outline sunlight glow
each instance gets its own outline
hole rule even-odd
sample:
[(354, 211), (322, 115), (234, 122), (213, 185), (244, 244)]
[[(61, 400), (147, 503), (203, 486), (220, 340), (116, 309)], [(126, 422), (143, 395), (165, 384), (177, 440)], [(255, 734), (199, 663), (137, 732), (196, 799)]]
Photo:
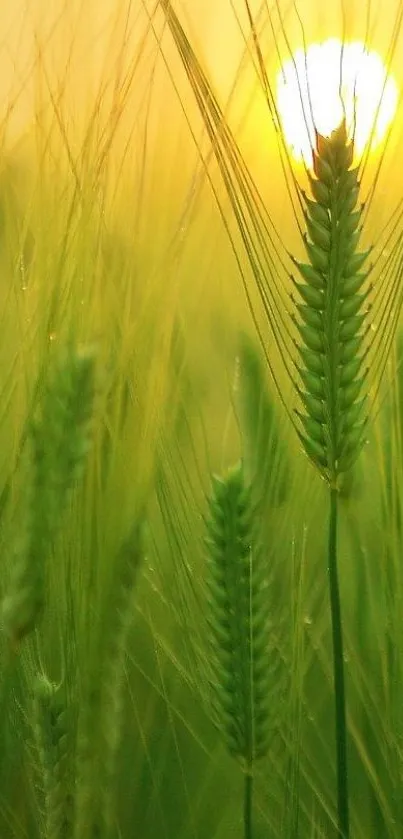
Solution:
[(354, 141), (356, 157), (360, 157), (368, 145), (374, 150), (384, 140), (395, 113), (398, 99), (398, 91), (395, 81), (388, 73), (379, 55), (369, 50), (360, 42), (345, 44), (335, 38), (319, 44), (313, 44), (306, 50), (297, 50), (293, 57), (285, 62), (277, 78), (277, 105), (284, 138), (295, 160), (305, 162), (309, 168), (312, 163), (312, 149), (315, 145), (315, 129), (326, 137), (338, 126), (345, 114), (349, 135)]

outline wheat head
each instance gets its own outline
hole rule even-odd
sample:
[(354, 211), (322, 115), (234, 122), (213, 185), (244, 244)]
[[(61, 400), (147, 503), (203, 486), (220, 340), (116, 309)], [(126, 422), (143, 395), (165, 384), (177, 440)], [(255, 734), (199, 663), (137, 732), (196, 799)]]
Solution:
[(34, 688), (34, 726), (40, 761), (40, 769), (45, 802), (44, 815), (44, 838), (49, 839), (62, 839), (71, 835), (72, 819), (72, 789), (73, 785), (71, 759), (71, 722), (65, 700), (62, 696), (62, 688), (49, 681), (44, 675), (37, 677)]
[(83, 350), (68, 346), (49, 369), (36, 413), (30, 424), (30, 460), (26, 491), (28, 498), (26, 504), (23, 539), (19, 533), (14, 549), (14, 560), (7, 592), (1, 607), (2, 624), (13, 645), (18, 644), (36, 625), (43, 609), (45, 596), (45, 564), (52, 542), (58, 530), (66, 504), (68, 492), (82, 473), (91, 441), (91, 424), (95, 386), (95, 354), (91, 348)]
[(303, 237), (309, 261), (305, 263), (294, 260), (303, 282), (294, 281), (301, 301), (295, 304), (299, 315), (293, 315), (301, 339), (297, 343), (301, 363), (297, 366), (300, 380), (295, 386), (302, 406), (296, 412), (300, 425), (299, 436), (307, 454), (332, 486), (336, 486), (340, 475), (352, 466), (364, 442), (368, 414), (366, 389), (367, 371), (364, 366), (369, 307), (367, 302), (371, 289), (368, 279), (370, 271), (364, 268), (371, 250), (361, 251), (358, 246), (361, 230), (362, 207), (358, 206), (359, 192), (358, 168), (353, 168), (353, 142), (348, 140), (345, 121), (328, 137), (317, 135), (313, 159), (313, 174), (309, 174), (312, 197), (305, 196), (307, 236)]
[(279, 685), (276, 670), (276, 658), (271, 640), (270, 601), (267, 565), (267, 559), (259, 544), (256, 525), (257, 517), (250, 487), (245, 484), (242, 466), (237, 466), (223, 479), (216, 478), (209, 506), (207, 548), (208, 621), (210, 632), (210, 656), (212, 699), (216, 722), (229, 751), (250, 767), (255, 759), (265, 755), (272, 735), (274, 689)]

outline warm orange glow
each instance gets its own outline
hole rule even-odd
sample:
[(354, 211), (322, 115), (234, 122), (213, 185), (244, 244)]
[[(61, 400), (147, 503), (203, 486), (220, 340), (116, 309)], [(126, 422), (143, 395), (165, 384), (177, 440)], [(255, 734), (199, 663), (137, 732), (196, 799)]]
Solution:
[(312, 160), (312, 149), (315, 144), (315, 129), (327, 136), (337, 127), (345, 115), (350, 137), (354, 137), (356, 157), (361, 155), (369, 143), (372, 150), (384, 140), (396, 110), (398, 98), (397, 87), (378, 54), (369, 50), (360, 42), (343, 44), (335, 38), (320, 44), (312, 44), (305, 53), (301, 48), (293, 57), (285, 62), (277, 78), (277, 105), (285, 141), (296, 161), (304, 161), (310, 167)]

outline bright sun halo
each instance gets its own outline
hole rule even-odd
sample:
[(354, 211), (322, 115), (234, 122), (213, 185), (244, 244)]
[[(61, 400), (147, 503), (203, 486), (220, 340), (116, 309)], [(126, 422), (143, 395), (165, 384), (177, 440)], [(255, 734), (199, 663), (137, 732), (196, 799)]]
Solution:
[(345, 44), (335, 38), (319, 44), (312, 44), (305, 53), (301, 48), (293, 57), (285, 62), (277, 78), (277, 105), (284, 138), (296, 161), (304, 161), (309, 167), (312, 162), (312, 149), (315, 144), (315, 126), (319, 133), (328, 136), (338, 126), (345, 114), (349, 135), (354, 138), (356, 156), (360, 156), (369, 142), (374, 150), (384, 138), (396, 111), (398, 96), (396, 83), (388, 73), (380, 57), (376, 52), (370, 51), (360, 42)]

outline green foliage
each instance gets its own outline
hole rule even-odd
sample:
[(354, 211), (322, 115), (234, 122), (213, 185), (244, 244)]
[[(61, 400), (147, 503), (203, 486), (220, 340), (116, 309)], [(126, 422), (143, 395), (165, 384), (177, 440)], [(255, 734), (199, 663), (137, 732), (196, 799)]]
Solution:
[(245, 463), (253, 482), (255, 493), (258, 493), (261, 502), (271, 509), (285, 502), (290, 489), (291, 473), (289, 453), (280, 433), (279, 424), (275, 401), (268, 387), (267, 369), (252, 338), (244, 332), (240, 337), (239, 346), (239, 381), (237, 390), (242, 437), (245, 454)]
[[(76, 819), (74, 836), (80, 839), (86, 836), (109, 837), (114, 835), (119, 750), (124, 718), (124, 693), (125, 661), (129, 632), (133, 619), (133, 600), (135, 585), (143, 554), (141, 528), (136, 521), (119, 551), (114, 563), (111, 584), (105, 589), (102, 607), (98, 620), (96, 643), (92, 660), (89, 664), (84, 685), (83, 705), (80, 715), (77, 750)], [(97, 775), (94, 779), (94, 766), (97, 766)]]

